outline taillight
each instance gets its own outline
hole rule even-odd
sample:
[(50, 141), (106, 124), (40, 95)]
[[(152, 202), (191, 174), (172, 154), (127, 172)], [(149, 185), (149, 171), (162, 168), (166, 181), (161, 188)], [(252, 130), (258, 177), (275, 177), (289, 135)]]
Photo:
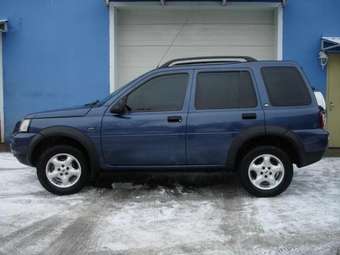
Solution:
[(319, 118), (320, 128), (324, 129), (326, 124), (326, 115), (324, 110), (320, 107), (319, 107), (320, 109), (319, 114)]

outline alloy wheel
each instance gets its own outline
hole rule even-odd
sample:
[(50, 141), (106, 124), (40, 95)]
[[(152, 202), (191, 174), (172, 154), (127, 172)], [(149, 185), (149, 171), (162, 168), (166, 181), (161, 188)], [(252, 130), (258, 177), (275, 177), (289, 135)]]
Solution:
[(257, 188), (261, 190), (270, 190), (275, 188), (280, 185), (284, 178), (285, 170), (284, 166), (281, 160), (277, 157), (271, 154), (263, 154), (256, 157), (250, 164), (248, 170), (248, 175), (249, 179), (253, 185)]
[(81, 175), (82, 169), (80, 164), (76, 157), (70, 154), (66, 153), (60, 153), (55, 155), (50, 158), (46, 165), (46, 176), (50, 183), (59, 188), (68, 188), (74, 185), (79, 179)]

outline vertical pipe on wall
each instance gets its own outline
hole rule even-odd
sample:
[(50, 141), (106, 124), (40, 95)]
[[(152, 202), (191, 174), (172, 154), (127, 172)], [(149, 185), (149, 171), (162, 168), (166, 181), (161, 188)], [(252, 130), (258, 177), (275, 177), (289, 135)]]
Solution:
[(4, 142), (4, 94), (3, 77), (3, 70), (2, 51), (2, 34), (0, 31), (0, 134), (1, 132), (0, 142)]
[(118, 88), (117, 69), (117, 18), (118, 12), (117, 8), (110, 4), (109, 8), (109, 34), (110, 40), (109, 44), (110, 44), (109, 48), (110, 56), (110, 71), (110, 93), (117, 89)]

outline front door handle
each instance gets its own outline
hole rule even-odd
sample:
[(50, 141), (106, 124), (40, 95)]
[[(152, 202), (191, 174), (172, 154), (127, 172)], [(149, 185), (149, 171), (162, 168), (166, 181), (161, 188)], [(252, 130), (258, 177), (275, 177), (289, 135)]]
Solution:
[(178, 123), (182, 122), (182, 117), (180, 116), (168, 116), (167, 121), (168, 119), (168, 122), (172, 123), (176, 122), (180, 122)]
[(243, 113), (242, 115), (242, 119), (256, 119), (257, 117), (256, 113)]

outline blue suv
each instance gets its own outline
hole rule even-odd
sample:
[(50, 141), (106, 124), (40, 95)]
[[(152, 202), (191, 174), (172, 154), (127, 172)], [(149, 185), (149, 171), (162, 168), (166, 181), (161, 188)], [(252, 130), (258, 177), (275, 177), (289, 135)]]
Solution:
[(203, 57), (172, 60), (132, 81), (114, 92), (108, 98), (79, 107), (36, 113), (28, 115), (16, 125), (11, 140), (11, 150), (20, 162), (37, 168), (37, 175), (41, 185), (54, 194), (63, 195), (78, 192), (85, 185), (94, 182), (101, 173), (122, 170), (156, 170), (162, 169), (173, 171), (194, 169), (207, 171), (222, 170), (237, 172), (245, 189), (253, 195), (265, 197), (278, 195), (285, 190), (291, 182), (293, 174), (293, 164), (303, 167), (321, 159), (327, 147), (329, 134), (324, 129), (324, 116), (317, 104), (314, 94), (302, 70), (296, 63), (287, 61), (257, 61), (250, 57)]

